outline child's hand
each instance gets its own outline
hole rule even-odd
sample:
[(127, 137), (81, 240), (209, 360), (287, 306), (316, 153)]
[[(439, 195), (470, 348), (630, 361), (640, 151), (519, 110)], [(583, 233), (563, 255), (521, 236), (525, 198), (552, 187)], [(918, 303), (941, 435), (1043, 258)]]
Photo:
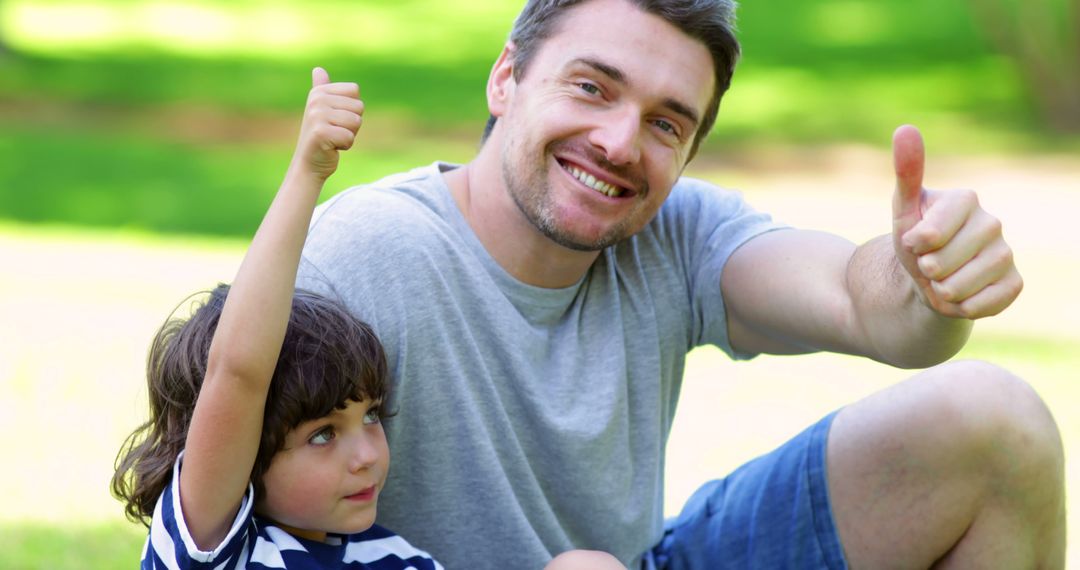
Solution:
[(330, 83), (328, 73), (321, 66), (312, 70), (312, 88), (309, 94), (296, 150), (292, 160), (292, 167), (299, 174), (309, 174), (323, 181), (335, 172), (339, 160), (338, 151), (350, 149), (361, 125), (364, 105), (359, 98), (359, 86), (355, 83)]

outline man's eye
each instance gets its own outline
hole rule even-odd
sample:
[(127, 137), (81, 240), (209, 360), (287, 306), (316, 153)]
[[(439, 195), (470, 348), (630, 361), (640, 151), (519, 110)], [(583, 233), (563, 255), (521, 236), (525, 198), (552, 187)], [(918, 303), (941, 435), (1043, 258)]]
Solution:
[(377, 407), (373, 407), (366, 412), (363, 419), (363, 423), (366, 425), (370, 425), (380, 423), (381, 419), (381, 408)]
[(333, 427), (328, 426), (320, 430), (309, 439), (309, 443), (316, 445), (325, 445), (335, 438), (335, 433)]
[(653, 122), (657, 125), (657, 127), (666, 132), (674, 135), (678, 135), (676, 127), (671, 123), (665, 120), (659, 119)]
[(578, 84), (581, 89), (590, 94), (595, 95), (599, 94), (600, 90), (598, 86), (594, 84), (586, 82), (583, 82)]

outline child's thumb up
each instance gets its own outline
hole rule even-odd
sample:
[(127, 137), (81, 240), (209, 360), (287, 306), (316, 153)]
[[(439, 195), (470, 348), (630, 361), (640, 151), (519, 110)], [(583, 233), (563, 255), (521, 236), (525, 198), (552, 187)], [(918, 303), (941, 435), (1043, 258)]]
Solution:
[(329, 76), (327, 71), (321, 67), (315, 67), (312, 71), (312, 88), (317, 87), (321, 85), (325, 85), (329, 83)]

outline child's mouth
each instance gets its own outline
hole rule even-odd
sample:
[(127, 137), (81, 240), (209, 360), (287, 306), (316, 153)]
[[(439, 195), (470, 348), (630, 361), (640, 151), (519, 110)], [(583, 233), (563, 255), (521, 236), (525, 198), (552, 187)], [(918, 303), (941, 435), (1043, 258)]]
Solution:
[(356, 501), (368, 501), (372, 500), (375, 496), (376, 491), (376, 487), (373, 485), (356, 493), (345, 497), (346, 499)]

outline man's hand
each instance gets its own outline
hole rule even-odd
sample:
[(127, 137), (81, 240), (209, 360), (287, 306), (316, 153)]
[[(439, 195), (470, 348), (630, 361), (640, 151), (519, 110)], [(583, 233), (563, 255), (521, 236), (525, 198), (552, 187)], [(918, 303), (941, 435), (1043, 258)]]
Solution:
[(1024, 283), (1013, 262), (1013, 252), (1002, 237), (1001, 222), (981, 208), (975, 193), (967, 190), (935, 191), (922, 187), (925, 159), (924, 145), (919, 131), (911, 126), (902, 126), (894, 132), (893, 147), (897, 183), (893, 201), (893, 242), (897, 258), (913, 279), (921, 300), (935, 311), (947, 317), (973, 319), (995, 315), (1010, 305), (1020, 293)]
[(364, 104), (359, 98), (359, 86), (355, 83), (330, 83), (328, 74), (321, 66), (312, 70), (312, 87), (307, 102), (298, 142), (292, 161), (292, 167), (298, 174), (305, 173), (324, 181), (335, 172), (339, 160), (338, 151), (350, 149), (362, 123)]

